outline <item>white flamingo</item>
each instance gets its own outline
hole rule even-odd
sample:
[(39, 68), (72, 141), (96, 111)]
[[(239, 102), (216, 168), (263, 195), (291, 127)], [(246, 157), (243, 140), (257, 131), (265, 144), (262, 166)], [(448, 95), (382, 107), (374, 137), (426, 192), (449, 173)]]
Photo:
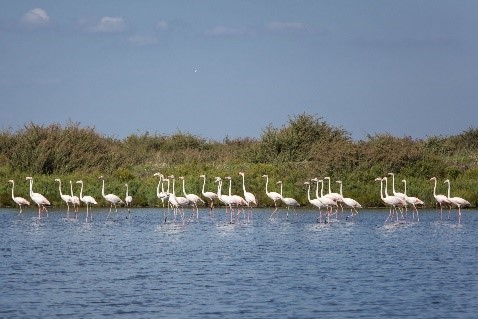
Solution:
[(257, 203), (255, 195), (253, 193), (249, 192), (246, 191), (245, 182), (245, 176), (244, 172), (238, 172), (240, 173), (238, 174), (242, 176), (242, 184), (243, 188), (244, 198), (247, 203), (248, 208), (249, 207), (248, 219), (249, 221), (251, 217), (252, 219), (252, 205), (253, 203), (256, 207), (257, 205)]
[[(166, 193), (164, 190), (164, 184), (163, 186), (164, 179), (164, 175), (158, 172), (153, 175), (153, 176), (157, 176), (159, 177), (159, 181), (157, 187), (157, 191), (156, 189), (157, 196), (162, 202), (163, 208), (164, 206), (164, 202), (169, 196), (169, 189)], [(159, 188), (161, 185), (161, 191), (160, 193)], [(169, 204), (168, 205), (169, 207)]]
[[(184, 207), (189, 206), (192, 204), (186, 197), (180, 196), (176, 196), (175, 193), (175, 176), (170, 174), (169, 179), (172, 179), (172, 194), (174, 195), (174, 199), (176, 202), (175, 209), (176, 207), (175, 214), (175, 219), (176, 217), (176, 212), (179, 210), (181, 214), (182, 223), (184, 224)], [(170, 198), (171, 200), (171, 196), (170, 194)]]
[(78, 196), (74, 195), (73, 191), (73, 187), (71, 179), (69, 182), (70, 184), (70, 191), (73, 205), (75, 213), (75, 218), (77, 218), (78, 208), (80, 205), (80, 200)]
[(126, 182), (125, 184), (126, 189), (125, 200), (125, 205), (128, 209), (128, 213), (130, 213), (130, 209), (132, 202), (132, 196), (128, 194), (129, 188), (128, 184)]
[[(398, 207), (404, 207), (406, 204), (406, 202), (400, 198), (396, 196), (392, 195), (389, 196), (387, 192), (387, 188), (386, 186), (384, 190), (383, 188), (383, 181), (387, 181), (387, 177), (386, 177), (381, 178), (379, 177), (374, 180), (376, 181), (380, 181), (380, 195), (383, 202), (390, 207), (390, 211), (389, 215), (386, 220), (385, 223), (389, 220), (389, 218), (393, 216), (393, 212), (395, 212), (397, 221), (398, 223), (398, 213), (397, 211)], [(392, 209), (393, 207), (393, 211), (392, 213)]]
[(281, 196), (279, 193), (275, 192), (268, 192), (268, 186), (269, 180), (268, 175), (265, 174), (261, 176), (264, 178), (266, 178), (266, 182), (265, 189), (266, 194), (269, 198), (273, 200), (275, 208), (269, 218), (271, 218), (278, 209), (277, 204), (277, 202), (281, 200)]
[[(336, 181), (340, 186), (340, 195), (342, 196), (342, 200), (345, 205), (351, 209), (351, 215), (352, 217), (357, 214), (358, 214), (357, 208), (362, 208), (361, 204), (354, 199), (345, 197), (343, 197), (343, 188), (342, 181), (338, 180), (340, 181)], [(355, 215), (354, 213), (355, 211)]]
[(443, 182), (448, 184), (448, 198), (450, 202), (458, 208), (458, 223), (460, 223), (461, 217), (461, 207), (464, 207), (470, 205), (470, 202), (460, 197), (451, 197), (450, 192), (450, 183), (449, 179), (448, 179)]
[(230, 221), (231, 225), (234, 221), (233, 218), (233, 210), (232, 206), (235, 202), (234, 198), (231, 197), (233, 196), (226, 195), (222, 195), (222, 180), (220, 177), (216, 177), (215, 182), (218, 183), (218, 192), (217, 190), (218, 199), (226, 205), (226, 215), (227, 213), (227, 207), (229, 207), (230, 211)]
[(199, 176), (201, 177), (199, 178), (203, 178), (202, 193), (202, 195), (210, 201), (209, 208), (210, 206), (210, 213), (212, 217), (214, 206), (214, 200), (217, 199), (218, 199), (218, 194), (210, 191), (205, 191), (206, 176), (204, 174)]
[(182, 176), (178, 178), (182, 180), (183, 195), (188, 199), (190, 203), (193, 207), (193, 211), (194, 213), (194, 207), (196, 211), (196, 219), (198, 219), (198, 202), (205, 203), (198, 195), (191, 193), (186, 193), (185, 188), (185, 180), (184, 176)]
[(279, 181), (275, 184), (280, 184), (280, 189), (281, 201), (286, 205), (287, 209), (286, 221), (288, 218), (288, 212), (290, 208), (291, 206), (296, 216), (298, 220), (298, 215), (295, 209), (295, 207), (299, 207), (300, 205), (298, 201), (296, 199), (288, 197), (283, 197), (283, 182), (281, 181)]
[(14, 194), (14, 186), (15, 188), (14, 180), (9, 180), (9, 184), (10, 182), (12, 185), (12, 199), (18, 206), (19, 204), (20, 209), (19, 216), (22, 212), (22, 207), (25, 206), (29, 206), (30, 204), (31, 203), (24, 198), (22, 197), (15, 197)]
[(248, 204), (246, 200), (242, 197), (238, 195), (233, 195), (232, 192), (232, 178), (229, 176), (228, 176), (224, 178), (228, 180), (229, 180), (229, 196), (231, 196), (234, 202), (233, 201), (233, 205), (237, 207), (237, 214), (236, 212), (237, 219), (239, 218), (240, 214), (240, 212), (244, 213), (244, 211), (243, 207), (248, 206)]
[(418, 198), (417, 197), (409, 196), (407, 194), (407, 182), (404, 178), (402, 181), (404, 184), (404, 190), (405, 200), (408, 204), (412, 205), (412, 217), (414, 221), (414, 215), (415, 211), (417, 215), (417, 221), (419, 221), (419, 213), (416, 205), (424, 205), (424, 202)]
[(57, 178), (54, 181), (59, 183), (59, 191), (61, 199), (67, 204), (67, 220), (69, 217), (69, 203), (72, 203), (72, 199), (70, 195), (64, 194), (62, 194), (61, 185), (61, 180)]
[(343, 202), (343, 196), (340, 194), (335, 192), (331, 192), (331, 182), (330, 177), (324, 177), (323, 180), (328, 180), (328, 193), (322, 196), (324, 196), (330, 198), (336, 202), (338, 204), (341, 202)]
[(49, 206), (51, 204), (50, 203), (42, 194), (33, 192), (32, 185), (33, 187), (33, 178), (31, 177), (26, 177), (26, 180), (29, 180), (30, 186), (30, 196), (32, 200), (32, 201), (36, 203), (38, 207), (39, 219), (41, 218), (41, 210), (45, 210), (47, 213), (47, 217), (48, 215), (48, 211), (45, 206)]
[(434, 183), (433, 196), (440, 206), (441, 219), (442, 221), (442, 214), (443, 206), (448, 206), (451, 211), (451, 203), (447, 196), (440, 194), (436, 194), (437, 178), (435, 177), (433, 177), (429, 179), (434, 181)]
[(110, 203), (110, 209), (109, 213), (107, 217), (108, 218), (112, 210), (113, 205), (116, 213), (118, 213), (117, 206), (118, 205), (124, 204), (120, 197), (116, 195), (111, 193), (105, 195), (105, 187), (104, 178), (105, 177), (101, 176), (98, 178), (102, 180), (102, 195), (105, 200)]
[(308, 193), (307, 191), (308, 199), (309, 203), (318, 208), (319, 210), (319, 218), (317, 218), (317, 222), (322, 222), (322, 208), (326, 207), (326, 205), (325, 204), (321, 202), (321, 200), (317, 198), (313, 199), (311, 199), (310, 193), (311, 183), (308, 181), (304, 182), (305, 185), (308, 185)]
[(393, 195), (398, 197), (405, 201), (406, 201), (406, 195), (404, 193), (398, 192), (395, 191), (395, 185), (394, 178), (395, 174), (393, 173), (388, 173), (389, 176), (392, 176), (392, 191)]
[[(319, 180), (318, 178), (314, 178), (310, 181), (314, 181), (317, 183), (316, 186), (316, 198), (317, 198), (326, 206), (327, 216), (327, 222), (329, 221), (330, 217), (332, 214), (334, 207), (336, 210), (336, 215), (338, 211), (338, 205), (337, 201), (333, 200), (333, 198), (328, 196), (324, 196), (323, 193), (323, 180)], [(318, 184), (321, 183), (321, 195), (319, 198), (318, 189), (319, 188)]]
[[(89, 207), (90, 204), (94, 204), (97, 205), (97, 203), (95, 199), (91, 196), (88, 195), (84, 196), (83, 195), (83, 188), (84, 184), (82, 180), (78, 180), (80, 181), (76, 181), (76, 183), (81, 185), (80, 192), (80, 200), (86, 204), (86, 208), (87, 212), (86, 217), (86, 221), (88, 221)], [(92, 221), (92, 212), (90, 212), (90, 218)]]

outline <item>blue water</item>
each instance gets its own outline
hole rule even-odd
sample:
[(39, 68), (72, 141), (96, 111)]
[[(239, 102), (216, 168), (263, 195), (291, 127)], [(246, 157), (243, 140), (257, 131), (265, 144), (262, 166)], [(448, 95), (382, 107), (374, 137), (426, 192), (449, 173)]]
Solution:
[(473, 210), (464, 210), (460, 226), (456, 220), (456, 213), (441, 223), (438, 211), (422, 211), (418, 222), (383, 225), (389, 211), (363, 211), (352, 221), (346, 221), (344, 215), (328, 224), (316, 224), (316, 213), (301, 209), (299, 222), (292, 214), (286, 222), (283, 209), (274, 220), (268, 219), (271, 209), (255, 210), (252, 222), (241, 221), (231, 225), (222, 210), (217, 210), (215, 221), (210, 219), (206, 210), (200, 211), (200, 219), (184, 225), (163, 221), (163, 211), (159, 209), (135, 209), (128, 220), (124, 210), (113, 220), (106, 220), (107, 211), (95, 208), (92, 222), (85, 223), (85, 213), (81, 212), (79, 220), (66, 220), (64, 210), (54, 209), (39, 222), (35, 210), (29, 208), (20, 218), (16, 209), (0, 209), (0, 317), (9, 318), (57, 317), (84, 318), (104, 317), (147, 318), (379, 318), (402, 317), (433, 318), (476, 318), (478, 311), (478, 213)]

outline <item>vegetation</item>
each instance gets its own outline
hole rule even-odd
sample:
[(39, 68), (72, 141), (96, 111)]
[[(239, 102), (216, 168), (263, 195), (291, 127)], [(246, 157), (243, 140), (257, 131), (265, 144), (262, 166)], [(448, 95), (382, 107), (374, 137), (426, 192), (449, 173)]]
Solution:
[[(135, 206), (150, 206), (161, 205), (156, 196), (157, 178), (152, 175), (158, 171), (168, 175), (185, 176), (187, 192), (200, 194), (202, 185), (199, 174), (207, 174), (206, 190), (215, 190), (217, 186), (212, 182), (215, 176), (231, 176), (233, 180), (233, 193), (242, 194), (242, 181), (237, 172), (244, 170), (247, 190), (255, 193), (260, 205), (272, 205), (271, 201), (265, 196), (263, 174), (268, 174), (270, 179), (269, 190), (277, 190), (275, 183), (281, 179), (284, 184), (284, 196), (297, 198), (302, 204), (307, 204), (307, 196), (304, 181), (313, 177), (331, 176), (332, 181), (343, 180), (344, 196), (354, 198), (365, 206), (381, 206), (378, 183), (373, 179), (393, 171), (396, 176), (395, 187), (403, 191), (402, 179), (407, 178), (407, 194), (422, 198), (429, 206), (434, 204), (430, 177), (436, 176), (440, 182), (447, 178), (451, 179), (453, 195), (467, 198), (475, 207), (478, 203), (478, 129), (470, 128), (455, 136), (434, 136), (423, 139), (414, 139), (410, 137), (396, 137), (386, 133), (367, 136), (365, 140), (354, 141), (346, 130), (329, 125), (322, 118), (304, 113), (290, 117), (287, 123), (281, 127), (267, 126), (259, 139), (245, 138), (231, 139), (227, 137), (221, 142), (208, 140), (188, 133), (178, 132), (172, 135), (133, 134), (121, 140), (99, 134), (93, 127), (82, 127), (77, 123), (69, 122), (64, 127), (56, 123), (46, 126), (29, 123), (17, 131), (6, 130), (0, 133), (0, 178), (5, 182), (0, 184), (0, 206), (13, 206), (9, 178), (16, 181), (15, 195), (28, 198), (28, 184), (25, 180), (26, 175), (35, 177), (34, 190), (44, 194), (55, 205), (63, 205), (54, 178), (62, 178), (63, 193), (69, 193), (69, 181), (84, 180), (85, 185), (84, 192), (95, 197), (100, 204), (106, 205), (101, 196), (100, 174), (105, 176), (106, 191), (124, 196), (124, 183), (128, 181)], [(438, 183), (439, 193), (446, 193), (445, 185)], [(176, 194), (183, 192), (181, 184), (176, 183)], [(332, 191), (338, 191), (337, 184), (332, 182)], [(78, 196), (79, 186), (74, 183), (74, 191)]]

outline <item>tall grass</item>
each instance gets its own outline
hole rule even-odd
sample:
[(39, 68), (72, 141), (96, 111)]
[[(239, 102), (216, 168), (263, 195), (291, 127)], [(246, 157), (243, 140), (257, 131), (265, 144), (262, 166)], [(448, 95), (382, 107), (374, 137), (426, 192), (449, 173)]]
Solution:
[[(414, 139), (410, 137), (396, 137), (386, 133), (367, 136), (364, 140), (354, 141), (346, 130), (329, 125), (322, 118), (304, 113), (289, 118), (288, 122), (281, 127), (266, 126), (259, 139), (245, 138), (232, 139), (225, 137), (223, 141), (213, 141), (180, 131), (171, 135), (162, 135), (146, 133), (139, 135), (133, 134), (121, 140), (99, 134), (93, 127), (81, 127), (79, 123), (70, 122), (65, 125), (53, 124), (46, 126), (30, 123), (17, 131), (5, 130), (0, 133), (0, 181), (0, 206), (13, 206), (8, 179), (16, 179), (16, 194), (28, 198), (28, 185), (24, 176), (33, 176), (35, 180), (34, 188), (45, 195), (55, 205), (62, 205), (54, 178), (61, 178), (63, 182), (63, 193), (69, 193), (69, 180), (75, 181), (82, 178), (85, 182), (85, 192), (95, 197), (101, 204), (106, 204), (101, 197), (101, 184), (97, 177), (104, 174), (107, 191), (124, 197), (124, 182), (129, 183), (134, 205), (141, 206), (161, 205), (156, 196), (157, 179), (152, 175), (158, 171), (166, 175), (185, 176), (187, 193), (200, 194), (202, 185), (199, 174), (207, 174), (206, 190), (218, 190), (212, 180), (216, 176), (232, 176), (232, 192), (242, 195), (242, 181), (237, 172), (245, 172), (247, 190), (255, 193), (260, 205), (273, 205), (264, 192), (265, 181), (261, 176), (268, 173), (270, 180), (270, 190), (274, 189), (278, 180), (283, 180), (285, 194), (307, 204), (306, 189), (303, 184), (308, 178), (331, 176), (333, 191), (339, 191), (335, 180), (343, 180), (345, 195), (356, 199), (366, 206), (380, 206), (379, 187), (374, 178), (392, 172), (396, 173), (396, 188), (401, 189), (403, 177), (408, 180), (408, 194), (423, 198), (430, 206), (434, 201), (429, 177), (435, 176), (441, 180), (448, 178), (452, 181), (452, 192), (469, 200), (475, 207), (478, 203), (478, 129), (470, 128), (455, 136), (434, 136), (423, 139)], [(182, 193), (182, 185), (176, 183), (176, 194)], [(79, 193), (79, 186), (74, 183), (75, 193)]]

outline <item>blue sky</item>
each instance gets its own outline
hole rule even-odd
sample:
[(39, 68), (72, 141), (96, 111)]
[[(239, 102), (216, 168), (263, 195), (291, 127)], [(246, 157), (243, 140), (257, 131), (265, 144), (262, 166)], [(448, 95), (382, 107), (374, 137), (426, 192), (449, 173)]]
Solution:
[(172, 134), (180, 131), (219, 141), (226, 137), (258, 137), (269, 124), (280, 128), (290, 117), (303, 113), (317, 115), (330, 124), (348, 130), (354, 139), (363, 139), (369, 134), (383, 133), (420, 138), (436, 135), (453, 135), (476, 126), (478, 115), (478, 1), (351, 1), (107, 1), (14, 1), (0, 0), (0, 129), (17, 130), (30, 122), (41, 124), (78, 122), (83, 126), (90, 126), (105, 135), (123, 138), (131, 134)]

